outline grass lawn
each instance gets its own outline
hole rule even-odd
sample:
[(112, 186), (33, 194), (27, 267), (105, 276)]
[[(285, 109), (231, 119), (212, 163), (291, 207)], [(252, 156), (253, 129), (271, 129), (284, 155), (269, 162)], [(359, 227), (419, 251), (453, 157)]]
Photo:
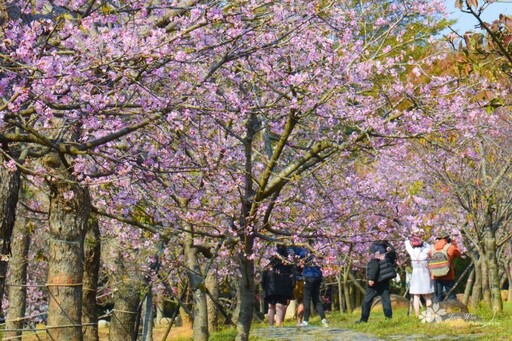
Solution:
[[(372, 311), (369, 322), (365, 324), (354, 324), (359, 318), (359, 312), (351, 314), (341, 314), (337, 312), (328, 312), (327, 317), (330, 327), (334, 328), (349, 329), (361, 333), (373, 335), (382, 339), (397, 340), (413, 337), (417, 340), (450, 340), (455, 339), (459, 340), (494, 341), (512, 340), (511, 332), (512, 328), (512, 302), (504, 302), (504, 312), (499, 316), (486, 309), (470, 309), (470, 314), (479, 317), (477, 321), (466, 315), (468, 321), (456, 320), (451, 320), (440, 322), (424, 323), (418, 318), (407, 315), (407, 308), (396, 308), (393, 312), (393, 319), (385, 320), (382, 311)], [(191, 327), (173, 327), (167, 340), (180, 341), (193, 341)], [(210, 341), (230, 341), (235, 339), (236, 331), (231, 326), (211, 335)], [(32, 341), (47, 340), (45, 333), (37, 336), (32, 333), (28, 332), (24, 334), (23, 341)], [(161, 341), (167, 326), (156, 326), (153, 332), (155, 341)], [(108, 340), (108, 328), (100, 328), (100, 341)], [(252, 326), (253, 331), (259, 328), (267, 328), (267, 323), (255, 322)], [(319, 316), (314, 316), (309, 320), (312, 325), (320, 326)], [(285, 321), (285, 327), (295, 327), (295, 321)], [(262, 341), (267, 340), (251, 335), (250, 341)], [(310, 341), (324, 341), (319, 339)]]
[[(359, 314), (341, 314), (337, 312), (326, 313), (330, 327), (348, 329), (386, 339), (398, 340), (400, 336), (416, 336), (417, 340), (430, 339), (442, 340), (459, 339), (475, 340), (482, 341), (488, 340), (499, 341), (511, 340), (512, 320), (512, 302), (504, 302), (504, 312), (500, 315), (494, 314), (487, 309), (481, 308), (475, 310), (470, 308), (469, 313), (479, 318), (475, 320), (470, 315), (466, 316), (466, 322), (460, 319), (429, 323), (424, 323), (418, 318), (407, 315), (407, 308), (393, 309), (393, 320), (385, 320), (381, 311), (372, 312), (369, 322), (365, 324), (354, 324), (359, 318)], [(234, 340), (236, 334), (234, 328), (227, 328), (211, 336), (210, 341), (221, 341)], [(252, 328), (268, 328), (265, 323), (254, 323)], [(311, 318), (310, 322), (315, 325), (320, 325), (319, 316)], [(295, 325), (295, 321), (286, 321), (285, 326), (291, 327)], [(251, 337), (251, 341), (263, 341), (255, 337)], [(189, 341), (192, 339), (183, 339), (179, 341)]]

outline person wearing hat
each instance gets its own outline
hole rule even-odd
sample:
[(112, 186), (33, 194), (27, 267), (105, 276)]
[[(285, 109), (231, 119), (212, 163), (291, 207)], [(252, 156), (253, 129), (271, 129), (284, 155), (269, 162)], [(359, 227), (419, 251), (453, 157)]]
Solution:
[(446, 275), (439, 277), (433, 276), (434, 286), (434, 297), (433, 302), (438, 303), (444, 300), (445, 298), (450, 299), (456, 299), (456, 294), (452, 289), (455, 283), (455, 273), (454, 260), (461, 257), (461, 254), (454, 239), (452, 240), (448, 231), (441, 229), (437, 235), (435, 243), (431, 250), (430, 255), (431, 257), (434, 252), (443, 250), (448, 244), (450, 244), (446, 252), (447, 253), (450, 265), (450, 270)]
[(364, 323), (368, 322), (373, 301), (376, 296), (380, 296), (384, 314), (387, 319), (392, 318), (392, 309), (390, 297), (390, 279), (383, 280), (379, 281), (379, 270), (380, 266), (379, 263), (384, 260), (388, 251), (386, 246), (381, 243), (373, 242), (369, 249), (369, 253), (371, 254), (371, 258), (368, 262), (366, 267), (367, 283), (367, 287), (361, 309), (361, 319), (355, 323)]
[(405, 248), (411, 259), (412, 272), (409, 289), (409, 294), (413, 297), (412, 305), (416, 316), (419, 316), (420, 312), (420, 300), (422, 296), (425, 300), (426, 306), (431, 306), (432, 302), (432, 298), (434, 291), (434, 285), (428, 265), (428, 260), (430, 256), (430, 252), (431, 248), (429, 244), (423, 241), (424, 230), (416, 229), (411, 232), (410, 237), (405, 242)]

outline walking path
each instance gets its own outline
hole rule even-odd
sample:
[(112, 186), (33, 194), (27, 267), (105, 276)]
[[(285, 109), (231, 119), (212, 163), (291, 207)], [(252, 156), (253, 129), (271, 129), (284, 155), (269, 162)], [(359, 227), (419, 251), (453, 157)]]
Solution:
[(261, 328), (251, 330), (251, 336), (255, 336), (262, 340), (283, 341), (387, 341), (418, 341), (427, 339), (431, 341), (437, 341), (468, 340), (479, 337), (479, 335), (470, 336), (466, 335), (459, 337), (444, 335), (426, 337), (426, 335), (408, 335), (410, 336), (399, 335), (389, 336), (384, 339), (371, 335), (347, 329), (333, 327), (328, 328), (317, 326), (309, 326), (307, 327), (287, 327), (277, 328), (273, 327)]
[(298, 341), (378, 341), (383, 341), (385, 340), (370, 335), (357, 332), (349, 329), (335, 328), (328, 328), (317, 326), (310, 326), (306, 327), (286, 327), (278, 328), (272, 327), (255, 329), (251, 331), (251, 335), (265, 340)]

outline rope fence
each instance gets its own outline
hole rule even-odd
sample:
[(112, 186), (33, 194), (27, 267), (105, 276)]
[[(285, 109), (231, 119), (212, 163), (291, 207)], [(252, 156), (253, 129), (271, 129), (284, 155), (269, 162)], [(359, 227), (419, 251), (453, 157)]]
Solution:
[[(50, 290), (47, 290), (48, 298), (49, 300), (53, 299), (59, 306), (64, 316), (65, 316), (70, 320), (71, 324), (57, 325), (53, 326), (47, 325), (41, 328), (37, 328), (33, 322), (29, 323), (26, 323), (27, 326), (23, 328), (5, 328), (8, 322), (14, 322), (27, 321), (37, 317), (48, 315), (47, 311), (22, 317), (18, 317), (14, 319), (7, 320), (3, 323), (0, 323), (0, 327), (3, 333), (14, 332), (32, 332), (29, 334), (34, 336), (39, 340), (43, 340), (38, 336), (42, 334), (47, 334), (48, 331), (62, 328), (80, 328), (92, 326), (96, 326), (98, 323), (75, 323), (60, 304), (57, 299)], [(81, 287), (84, 283), (63, 283), (61, 284), (57, 283), (35, 284), (23, 284), (5, 283), (5, 287), (36, 288), (45, 288), (47, 289), (55, 287)], [(16, 336), (3, 336), (2, 340), (20, 340), (25, 336), (24, 334)], [(82, 288), (82, 290), (93, 291), (97, 290), (90, 288)], [(133, 313), (120, 310), (118, 312)], [(104, 317), (109, 316), (111, 313), (101, 316)]]
[[(92, 291), (97, 292), (97, 289), (83, 287), (83, 283), (65, 283), (25, 284), (5, 283), (5, 287), (30, 288), (39, 288), (46, 292), (46, 296), (48, 300), (47, 305), (53, 300), (57, 305), (64, 319), (69, 321), (70, 323), (59, 325), (49, 325), (37, 326), (33, 318), (43, 317), (40, 319), (46, 323), (46, 318), (48, 315), (48, 311), (45, 311), (21, 317), (17, 317), (13, 319), (7, 319), (2, 323), (0, 323), (0, 328), (3, 334), (2, 340), (21, 340), (25, 337), (30, 336), (34, 337), (41, 341), (44, 339), (43, 334), (48, 338), (54, 340), (50, 332), (57, 329), (72, 328), (81, 328), (83, 333), (86, 327), (91, 327), (98, 326), (97, 321), (88, 323), (80, 321), (74, 321), (61, 304), (58, 299), (54, 294), (52, 288), (60, 287), (65, 288), (73, 288), (82, 287), (82, 291)], [(95, 319), (98, 320), (108, 317), (114, 318), (116, 315), (129, 314), (136, 316), (141, 313), (140, 308), (136, 311), (131, 311), (119, 309), (113, 309), (107, 310), (105, 314), (96, 317)], [(13, 322), (23, 322), (23, 328), (6, 328), (7, 324)], [(131, 332), (129, 327), (120, 322), (119, 326), (127, 331)], [(20, 335), (5, 335), (9, 333), (20, 333)], [(86, 312), (82, 311), (83, 316), (89, 317)]]
[[(67, 328), (81, 328), (83, 333), (90, 327), (98, 326), (98, 321), (107, 317), (111, 317), (111, 322), (115, 320), (117, 326), (116, 330), (124, 330), (129, 334), (136, 333), (138, 339), (141, 335), (144, 340), (144, 331), (141, 333), (138, 320), (134, 330), (129, 326), (124, 323), (124, 319), (122, 314), (129, 314), (141, 318), (144, 299), (140, 301), (139, 308), (135, 311), (111, 308), (104, 311), (103, 315), (95, 317), (95, 322), (86, 323), (86, 321), (74, 321), (57, 299), (51, 289), (55, 287), (71, 288), (82, 287), (82, 291), (99, 291), (95, 289), (83, 287), (83, 283), (69, 283), (23, 284), (5, 283), (5, 287), (32, 288), (37, 288), (46, 289), (47, 304), (54, 300), (60, 309), (59, 313), (64, 321), (63, 325), (36, 325), (33, 319), (42, 316), (48, 316), (48, 311), (43, 311), (38, 313), (6, 320), (4, 323), (0, 323), (0, 329), (3, 333), (2, 340), (21, 340), (26, 337), (34, 337), (41, 341), (44, 339), (50, 340), (54, 340), (56, 334), (49, 331)], [(182, 309), (189, 314), (193, 314), (186, 306), (183, 301), (188, 290), (182, 290), (180, 297), (170, 295), (176, 299), (178, 309), (174, 309), (168, 325), (163, 335), (162, 341), (166, 340), (179, 314), (179, 309)], [(207, 290), (206, 292), (214, 302), (219, 309), (219, 311), (231, 325), (235, 325), (228, 314), (223, 307)], [(6, 323), (23, 321), (23, 328), (6, 328)], [(152, 316), (147, 325), (153, 326), (154, 321)], [(9, 333), (20, 333), (20, 335), (5, 335)], [(83, 316), (88, 316), (86, 311), (82, 311)], [(42, 318), (43, 322), (47, 323), (46, 318)], [(65, 323), (65, 319), (69, 320), (70, 323)], [(170, 292), (170, 288), (165, 288)], [(146, 323), (146, 319), (144, 319), (144, 324)]]

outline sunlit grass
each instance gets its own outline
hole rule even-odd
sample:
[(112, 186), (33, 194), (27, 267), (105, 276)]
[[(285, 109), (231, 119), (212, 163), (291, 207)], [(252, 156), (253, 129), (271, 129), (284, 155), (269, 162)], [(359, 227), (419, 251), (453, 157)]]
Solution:
[(221, 331), (214, 333), (209, 337), (209, 341), (222, 341), (235, 340), (236, 334), (236, 330), (233, 326), (232, 328), (226, 328), (221, 330)]
[(512, 327), (512, 304), (505, 303), (503, 313), (499, 315), (495, 314), (487, 309), (482, 308), (478, 309), (469, 309), (469, 313), (478, 317), (477, 321), (470, 319), (464, 321), (459, 319), (435, 323), (423, 323), (419, 318), (412, 316), (407, 316), (407, 308), (395, 309), (393, 320), (385, 320), (382, 313), (372, 313), (368, 324), (354, 324), (355, 321), (342, 324), (343, 327), (370, 334), (382, 337), (401, 335), (424, 335), (426, 338), (436, 336), (437, 340), (441, 336), (445, 336), (447, 340), (451, 338), (457, 338), (466, 335), (467, 339), (476, 340), (510, 340), (510, 331)]
[[(407, 308), (393, 309), (393, 319), (387, 321), (380, 311), (372, 312), (368, 323), (360, 324), (355, 323), (359, 318), (359, 313), (349, 314), (342, 314), (338, 312), (331, 312), (327, 314), (330, 327), (348, 329), (362, 333), (372, 335), (386, 339), (397, 339), (401, 336), (414, 336), (418, 339), (427, 339), (434, 338), (438, 340), (464, 339), (482, 341), (489, 340), (498, 341), (510, 340), (510, 330), (512, 330), (512, 303), (504, 302), (504, 312), (498, 315), (484, 308), (475, 309), (469, 308), (469, 313), (478, 317), (479, 321), (466, 321), (456, 320), (437, 323), (423, 323), (418, 317), (408, 316)], [(213, 335), (209, 340), (218, 341), (234, 340), (236, 333), (235, 328), (227, 328)], [(267, 323), (255, 322), (252, 326), (252, 330), (260, 328), (267, 328)], [(314, 316), (309, 320), (312, 325), (320, 325), (319, 316)], [(296, 321), (286, 321), (285, 326), (290, 327), (295, 326)], [(259, 341), (264, 339), (251, 337), (251, 341)]]

